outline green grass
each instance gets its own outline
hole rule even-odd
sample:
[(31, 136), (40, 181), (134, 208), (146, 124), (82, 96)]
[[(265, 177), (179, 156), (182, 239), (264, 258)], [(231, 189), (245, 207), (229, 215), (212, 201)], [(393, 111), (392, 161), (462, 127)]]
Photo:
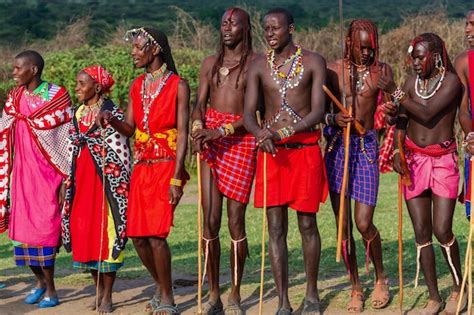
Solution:
[[(347, 275), (343, 263), (335, 263), (335, 221), (328, 201), (321, 209), (317, 217), (322, 241), (322, 248), (319, 283), (324, 304), (345, 305), (349, 298)], [(397, 196), (397, 177), (393, 174), (381, 175), (379, 200), (374, 219), (383, 239), (383, 248), (384, 262), (392, 284), (391, 291), (395, 296), (390, 308), (395, 310), (398, 306), (398, 289)], [(196, 205), (187, 203), (179, 206), (175, 214), (175, 226), (169, 239), (173, 255), (173, 271), (193, 277), (197, 274), (196, 254), (197, 250)], [(413, 230), (407, 213), (405, 210), (403, 228), (405, 297), (405, 308), (411, 308), (422, 305), (427, 297), (422, 275), (420, 285), (416, 290), (413, 286), (416, 268), (416, 254)], [(249, 206), (246, 219), (250, 256), (246, 264), (243, 285), (244, 294), (258, 293), (260, 261), (261, 210)], [(288, 238), (290, 274), (290, 292), (292, 300), (299, 301), (303, 298), (305, 281), (300, 239), (294, 212), (290, 212)], [(0, 238), (0, 281), (11, 283), (32, 280), (28, 269), (15, 267), (12, 257), (12, 245), (4, 233)], [(90, 284), (89, 275), (72, 270), (70, 256), (63, 249), (57, 258), (57, 282), (59, 286), (69, 284), (81, 285)], [(120, 278), (132, 279), (149, 277), (136, 254), (130, 241), (125, 250), (125, 266), (119, 273)], [(463, 206), (458, 203), (454, 220), (454, 231), (461, 247), (461, 261), (463, 261), (469, 225), (465, 218)], [(450, 293), (451, 279), (447, 265), (442, 256), (439, 246), (435, 246), (439, 284), (442, 295), (445, 299)], [(365, 273), (363, 244), (357, 231), (355, 235), (358, 252), (359, 271), (364, 287), (371, 288), (374, 276), (372, 264), (369, 275)], [(222, 246), (221, 273), (230, 276), (228, 255), (230, 243), (225, 216), (220, 234)], [(275, 294), (270, 268), (268, 255), (266, 261), (266, 276), (265, 290)], [(195, 183), (191, 182), (187, 195), (196, 195)], [(228, 280), (223, 286), (226, 290), (229, 286)]]

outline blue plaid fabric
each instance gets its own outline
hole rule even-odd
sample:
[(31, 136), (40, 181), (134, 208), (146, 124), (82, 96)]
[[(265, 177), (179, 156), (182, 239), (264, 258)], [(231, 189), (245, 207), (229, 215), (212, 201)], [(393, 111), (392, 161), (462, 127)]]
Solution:
[[(73, 263), (73, 267), (77, 269), (87, 270), (88, 271), (93, 270), (97, 270), (101, 273), (115, 272), (119, 270), (123, 265), (123, 262), (119, 263), (113, 263), (102, 261), (99, 266), (99, 261), (90, 261), (86, 263), (85, 263), (74, 261)], [(100, 271), (99, 269), (100, 266)]]
[(56, 247), (31, 246), (26, 244), (19, 245), (14, 245), (14, 253), (15, 261), (17, 266), (54, 266), (56, 254)]
[[(361, 136), (357, 135), (350, 135), (350, 142), (349, 171), (349, 182), (348, 189), (350, 198), (364, 204), (371, 206), (376, 206), (379, 183), (378, 156), (378, 150), (379, 150), (376, 131), (372, 129), (367, 131), (363, 137), (363, 144), (361, 141)], [(323, 130), (328, 143), (326, 150), (325, 159), (330, 191), (335, 192), (340, 194), (343, 179), (344, 165), (344, 155), (343, 134), (340, 129), (332, 127), (327, 127)], [(365, 154), (362, 149), (362, 144), (365, 149)]]

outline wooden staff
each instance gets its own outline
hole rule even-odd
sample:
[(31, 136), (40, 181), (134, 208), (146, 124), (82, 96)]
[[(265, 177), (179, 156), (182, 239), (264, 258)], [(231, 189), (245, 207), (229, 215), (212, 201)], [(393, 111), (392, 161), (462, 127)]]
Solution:
[(460, 290), (459, 300), (458, 301), (456, 314), (459, 314), (461, 310), (461, 304), (466, 284), (466, 280), (468, 280), (468, 306), (467, 310), (468, 314), (471, 314), (472, 302), (472, 242), (474, 226), (474, 217), (472, 213), (472, 209), (474, 197), (474, 166), (473, 168), (474, 160), (474, 156), (471, 156), (470, 161), (469, 179), (470, 181), (470, 203), (471, 207), (470, 218), (470, 223), (469, 234), (467, 244), (465, 260), (465, 265), (463, 278)]
[[(263, 155), (263, 191), (264, 194), (263, 199), (262, 224), (261, 253), (261, 262), (260, 281), (259, 304), (259, 315), (263, 314), (263, 298), (264, 278), (265, 256), (265, 247), (266, 225), (266, 221), (267, 199), (267, 153), (264, 152)], [(257, 122), (260, 127), (262, 127), (262, 123), (260, 113), (258, 110), (256, 113)]]
[(202, 225), (201, 221), (202, 195), (201, 175), (200, 162), (200, 153), (197, 153), (197, 169), (198, 191), (198, 207), (197, 214), (198, 236), (198, 310), (197, 314), (202, 314)]
[(101, 214), (101, 225), (100, 242), (97, 273), (96, 294), (96, 306), (95, 311), (99, 313), (99, 298), (100, 278), (102, 262), (102, 248), (104, 240), (104, 209), (106, 206), (106, 186), (105, 166), (106, 158), (105, 141), (105, 137), (106, 133), (104, 128), (101, 128), (101, 133), (102, 145), (101, 150), (102, 164), (101, 168), (102, 174), (102, 183), (103, 189), (102, 193)]
[[(327, 87), (328, 86), (323, 85), (322, 87), (324, 91), (331, 99), (336, 106), (342, 113), (346, 115), (350, 115), (348, 111)], [(356, 130), (360, 135), (364, 135), (366, 133), (366, 129), (356, 120), (354, 122), (354, 126)]]
[(408, 168), (404, 151), (403, 146), (401, 131), (398, 131), (397, 136), (397, 140), (398, 144), (401, 167), (403, 171), (404, 175), (399, 175), (398, 206), (398, 250), (399, 284), (400, 291), (399, 304), (399, 308), (402, 313), (403, 307), (403, 299), (404, 295), (403, 284), (403, 238), (402, 234), (403, 222), (403, 185), (411, 186), (411, 182)]
[[(342, 249), (342, 244), (343, 228), (345, 209), (346, 193), (348, 184), (349, 174), (349, 166), (348, 168), (349, 160), (350, 136), (351, 123), (349, 121), (345, 127), (344, 134), (344, 167), (343, 178), (340, 195), (340, 199), (338, 229), (337, 241), (336, 258), (336, 262), (340, 262)], [(352, 116), (352, 105), (349, 108), (348, 114)]]

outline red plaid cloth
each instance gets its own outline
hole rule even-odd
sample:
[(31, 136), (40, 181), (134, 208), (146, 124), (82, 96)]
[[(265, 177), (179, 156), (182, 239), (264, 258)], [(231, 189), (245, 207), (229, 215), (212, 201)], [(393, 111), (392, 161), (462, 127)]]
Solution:
[[(228, 198), (247, 204), (249, 200), (253, 178), (255, 170), (256, 152), (255, 138), (251, 134), (245, 133), (240, 133), (226, 136), (208, 143), (207, 149), (201, 155), (202, 159), (208, 163), (211, 168), (214, 182), (221, 193)], [(241, 118), (241, 116), (229, 113), (221, 113), (209, 107), (206, 113), (205, 129), (216, 129), (227, 123), (231, 123)]]
[(382, 145), (380, 146), (379, 157), (378, 163), (380, 172), (385, 173), (393, 171), (393, 150), (395, 126), (390, 126), (386, 123), (385, 119), (385, 115), (382, 108), (383, 100), (383, 95), (380, 91), (378, 98), (376, 111), (374, 115), (374, 128), (380, 133), (381, 129), (385, 129), (385, 133)]

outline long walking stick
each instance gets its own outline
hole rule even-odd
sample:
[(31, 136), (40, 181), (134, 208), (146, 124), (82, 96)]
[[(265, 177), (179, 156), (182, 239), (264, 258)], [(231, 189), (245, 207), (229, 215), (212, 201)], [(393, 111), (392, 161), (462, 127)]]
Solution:
[(460, 294), (457, 306), (456, 314), (459, 314), (461, 310), (461, 304), (466, 284), (467, 279), (469, 284), (468, 289), (468, 308), (467, 310), (468, 314), (471, 314), (472, 302), (472, 241), (474, 226), (474, 217), (472, 213), (472, 209), (474, 197), (474, 166), (473, 168), (474, 160), (474, 156), (471, 156), (469, 164), (470, 170), (469, 169), (470, 192), (471, 207), (470, 220), (470, 225), (468, 238), (466, 252), (464, 272), (463, 278), (460, 290)]
[(202, 225), (201, 221), (202, 195), (201, 177), (200, 158), (200, 153), (197, 153), (197, 169), (198, 191), (198, 207), (197, 214), (198, 236), (198, 310), (197, 314), (202, 314)]
[(403, 238), (402, 234), (403, 224), (403, 185), (411, 186), (411, 181), (408, 168), (405, 154), (403, 146), (401, 130), (397, 132), (397, 140), (398, 144), (401, 167), (404, 175), (399, 175), (398, 207), (398, 254), (399, 276), (399, 289), (400, 287), (399, 308), (402, 313), (403, 307), (403, 299), (404, 295), (403, 280)]
[[(259, 304), (259, 315), (261, 315), (263, 310), (263, 296), (264, 278), (265, 256), (265, 245), (266, 223), (267, 197), (267, 153), (264, 152), (263, 155), (263, 191), (264, 194), (263, 199), (262, 222), (262, 227), (261, 250), (261, 260), (260, 281)], [(259, 110), (256, 113), (257, 122), (260, 127), (262, 126), (262, 123)]]
[[(348, 122), (344, 130), (344, 167), (343, 178), (340, 195), (340, 202), (338, 218), (338, 228), (337, 243), (336, 258), (336, 262), (340, 262), (342, 249), (343, 223), (344, 223), (345, 211), (346, 194), (347, 190), (349, 175), (349, 170), (348, 165), (349, 161), (350, 135), (351, 124), (352, 123)], [(352, 115), (352, 105), (348, 110), (349, 115)]]
[(106, 186), (105, 165), (106, 160), (105, 139), (105, 129), (101, 127), (101, 135), (102, 143), (101, 152), (102, 164), (101, 168), (102, 174), (102, 187), (103, 185), (101, 208), (101, 226), (100, 239), (99, 254), (97, 268), (96, 296), (95, 308), (96, 312), (100, 312), (99, 309), (99, 303), (100, 305), (99, 297), (100, 279), (102, 263), (102, 249), (104, 238), (104, 209), (106, 206), (106, 191), (105, 184)]

